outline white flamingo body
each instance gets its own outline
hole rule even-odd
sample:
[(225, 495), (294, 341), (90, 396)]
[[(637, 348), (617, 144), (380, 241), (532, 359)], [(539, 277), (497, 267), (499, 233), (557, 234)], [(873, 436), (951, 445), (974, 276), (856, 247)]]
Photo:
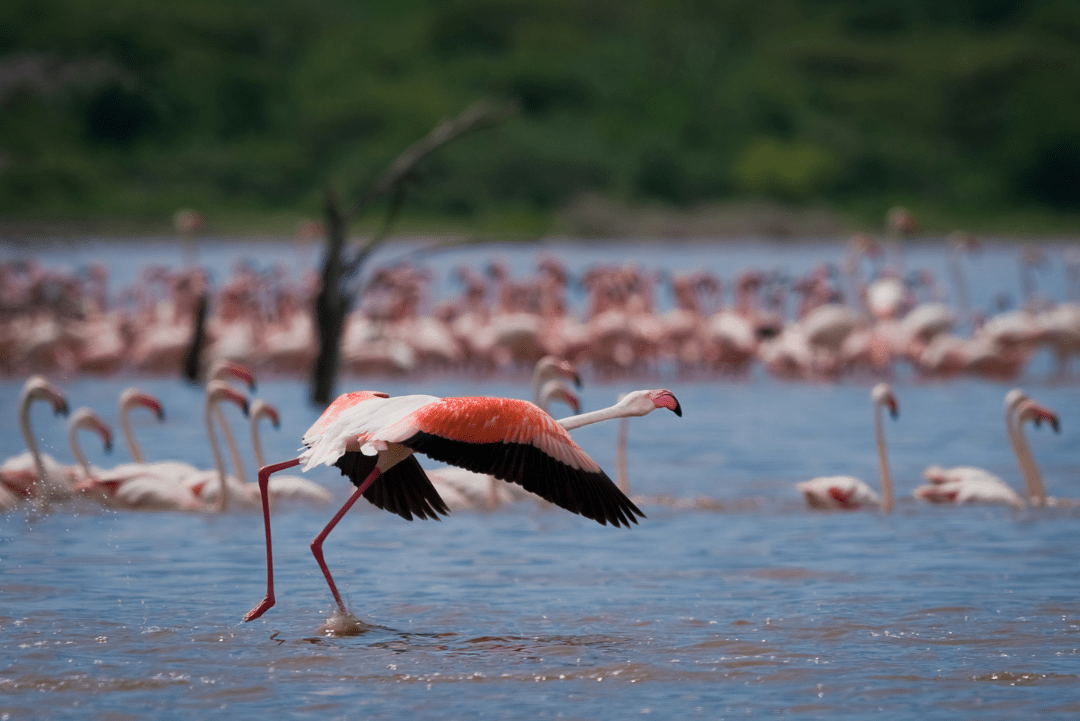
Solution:
[(853, 476), (840, 475), (838, 476), (819, 477), (797, 484), (797, 489), (802, 493), (809, 507), (820, 509), (856, 509), (869, 506), (881, 506), (881, 497), (867, 483)]
[(971, 504), (1002, 504), (1020, 508), (1026, 505), (1024, 499), (998, 476), (981, 468), (964, 466), (947, 469), (937, 466), (931, 466), (924, 471), (923, 475), (930, 483), (916, 489), (914, 493), (915, 497), (933, 503), (958, 505)]

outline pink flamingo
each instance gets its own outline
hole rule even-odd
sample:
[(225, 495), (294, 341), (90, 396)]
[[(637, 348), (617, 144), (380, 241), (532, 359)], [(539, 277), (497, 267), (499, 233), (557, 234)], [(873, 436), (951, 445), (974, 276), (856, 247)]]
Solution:
[[(939, 466), (929, 466), (922, 474), (929, 483), (914, 490), (915, 498), (934, 503), (958, 505), (969, 504), (1002, 504), (1021, 509), (1027, 505), (1025, 499), (998, 476), (982, 468), (965, 466), (946, 469)], [(1045, 420), (1057, 431), (1058, 427), (1057, 415), (1032, 401), (1021, 389), (1012, 389), (1005, 396), (1005, 414), (1006, 428), (1014, 454), (1025, 481), (1027, 494), (1034, 506), (1046, 505), (1045, 490), (1020, 427), (1024, 420), (1030, 420), (1038, 424)]]
[(881, 409), (887, 407), (893, 418), (898, 417), (898, 404), (888, 384), (879, 382), (870, 392), (875, 414), (875, 432), (882, 491), (881, 497), (866, 483), (852, 476), (819, 477), (797, 484), (796, 488), (802, 493), (811, 508), (851, 510), (869, 506), (880, 506), (882, 511), (887, 513), (892, 511), (894, 503), (892, 480), (886, 453)]
[(61, 392), (41, 375), (33, 375), (25, 382), (19, 402), (19, 424), (28, 450), (5, 461), (0, 468), (0, 481), (12, 493), (37, 499), (64, 499), (71, 496), (70, 471), (67, 467), (46, 454), (41, 454), (30, 426), (30, 407), (36, 400), (50, 403), (56, 415), (68, 416), (67, 402)]
[(226, 401), (233, 403), (240, 407), (246, 417), (249, 411), (246, 397), (222, 380), (212, 380), (207, 383), (204, 416), (215, 466), (213, 470), (199, 472), (182, 479), (182, 483), (206, 503), (214, 504), (218, 513), (228, 512), (231, 497), (244, 507), (258, 507), (258, 499), (254, 497), (253, 489), (239, 479), (226, 473), (224, 460), (214, 427), (215, 412), (219, 403)]
[[(332, 500), (331, 494), (320, 485), (298, 476), (275, 475), (271, 480), (269, 490), (270, 501), (276, 505), (282, 502), (297, 502), (325, 504)], [(273, 405), (261, 399), (255, 399), (250, 405), (249, 411), (251, 424), (252, 444), (256, 465), (261, 468), (266, 464), (259, 435), (259, 421), (264, 418), (269, 419), (274, 428), (279, 428), (280, 424), (278, 411)], [(256, 484), (247, 484), (253, 487)]]
[(358, 487), (310, 546), (341, 613), (329, 631), (357, 633), (361, 625), (347, 611), (323, 557), (322, 542), (362, 495), (376, 506), (406, 517), (435, 518), (448, 511), (413, 454), (419, 452), (441, 461), (518, 484), (553, 503), (604, 525), (628, 526), (644, 515), (615, 485), (593, 460), (571, 439), (566, 429), (626, 414), (640, 415), (661, 406), (682, 413), (676, 398), (667, 390), (631, 393), (616, 407), (573, 417), (560, 424), (530, 402), (513, 399), (476, 397), (440, 398), (424, 395), (390, 397), (382, 393), (366, 391), (345, 394), (333, 402), (302, 438), (306, 448), (298, 458), (262, 467), (259, 476), (267, 544), (267, 594), (244, 618), (245, 622), (258, 618), (274, 605), (270, 520), (267, 499), (269, 477), (272, 473), (304, 463), (305, 469), (320, 465), (335, 465)]

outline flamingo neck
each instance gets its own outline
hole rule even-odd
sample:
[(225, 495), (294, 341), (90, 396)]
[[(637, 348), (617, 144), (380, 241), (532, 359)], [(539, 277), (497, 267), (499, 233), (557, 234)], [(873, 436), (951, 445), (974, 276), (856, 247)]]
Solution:
[(135, 463), (143, 463), (144, 459), (141, 450), (138, 446), (134, 436), (129, 415), (131, 408), (131, 404), (125, 404), (121, 407), (119, 421), (122, 433), (130, 456)]
[(617, 418), (623, 418), (631, 416), (642, 415), (630, 406), (617, 404), (610, 407), (561, 419), (557, 422), (567, 431), (573, 430), (591, 424)]
[(1023, 420), (1017, 416), (1019, 408), (1014, 408), (1006, 417), (1006, 422), (1012, 448), (1025, 483), (1026, 494), (1033, 504), (1040, 507), (1046, 505), (1047, 498), (1041, 475), (1023, 431)]
[(38, 482), (44, 485), (48, 483), (47, 471), (31, 429), (30, 422), (30, 408), (34, 400), (33, 396), (25, 393), (20, 404), (19, 415), (20, 428), (25, 442), (33, 458), (38, 478)]
[(78, 442), (77, 435), (80, 425), (73, 423), (69, 428), (68, 435), (70, 448), (73, 456), (76, 462), (82, 470), (86, 479), (92, 475), (89, 463)]
[(894, 505), (894, 495), (892, 479), (888, 461), (883, 428), (883, 403), (877, 403), (875, 410), (875, 431), (881, 481), (882, 499), (882, 511), (888, 513), (892, 512)]
[(225, 463), (216, 434), (214, 424), (216, 401), (208, 401), (206, 406), (205, 419), (207, 427), (209, 441), (219, 479), (219, 495), (218, 512), (226, 512), (228, 508), (228, 485), (226, 479)]
[(245, 480), (246, 474), (238, 444), (237, 443), (223, 411), (220, 407), (215, 407), (215, 417), (221, 430), (221, 433), (229, 450), (230, 458), (236, 478), (243, 482)]

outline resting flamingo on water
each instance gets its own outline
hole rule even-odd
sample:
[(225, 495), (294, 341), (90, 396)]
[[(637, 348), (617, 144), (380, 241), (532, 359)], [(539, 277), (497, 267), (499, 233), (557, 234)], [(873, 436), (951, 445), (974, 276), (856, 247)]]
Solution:
[[(924, 469), (923, 476), (929, 483), (914, 490), (915, 497), (932, 503), (958, 505), (971, 504), (1002, 504), (1022, 509), (1028, 502), (996, 474), (978, 467), (964, 466), (947, 469), (936, 465)], [(1004, 415), (1011, 446), (1025, 480), (1027, 494), (1033, 505), (1041, 506), (1046, 504), (1045, 490), (1020, 426), (1027, 419), (1037, 424), (1046, 421), (1057, 431), (1059, 426), (1056, 414), (1033, 401), (1018, 387), (1006, 393)]]
[(303, 437), (304, 450), (300, 457), (263, 467), (259, 472), (267, 546), (267, 592), (265, 598), (243, 618), (246, 622), (258, 618), (274, 605), (270, 518), (267, 502), (268, 482), (272, 473), (304, 463), (306, 469), (322, 464), (336, 466), (358, 487), (310, 546), (327, 581), (340, 613), (330, 628), (336, 632), (356, 632), (361, 626), (347, 611), (323, 557), (322, 545), (326, 537), (362, 495), (376, 506), (406, 517), (435, 518), (448, 511), (413, 454), (419, 452), (437, 460), (512, 482), (568, 510), (601, 523), (628, 527), (644, 515), (615, 485), (593, 460), (571, 439), (566, 429), (623, 415), (643, 415), (660, 406), (682, 414), (678, 402), (669, 390), (637, 391), (612, 408), (564, 419), (561, 425), (532, 403), (514, 399), (475, 397), (442, 398), (424, 395), (393, 397), (369, 391), (345, 394), (334, 401)]
[(821, 477), (797, 484), (796, 488), (802, 493), (808, 505), (813, 508), (854, 510), (866, 506), (879, 506), (885, 513), (892, 512), (894, 503), (892, 480), (885, 445), (881, 410), (887, 407), (893, 419), (898, 416), (898, 404), (888, 384), (879, 382), (871, 391), (875, 420), (875, 432), (882, 491), (881, 497), (866, 483), (852, 476), (839, 476)]
[(31, 497), (40, 502), (44, 499), (58, 500), (70, 497), (73, 491), (70, 481), (70, 469), (46, 454), (41, 454), (30, 426), (30, 407), (36, 401), (46, 401), (52, 406), (55, 415), (68, 416), (68, 406), (62, 392), (41, 375), (33, 375), (25, 382), (20, 399), (18, 416), (20, 428), (28, 450), (5, 461), (0, 467), (0, 482), (9, 493), (19, 496)]

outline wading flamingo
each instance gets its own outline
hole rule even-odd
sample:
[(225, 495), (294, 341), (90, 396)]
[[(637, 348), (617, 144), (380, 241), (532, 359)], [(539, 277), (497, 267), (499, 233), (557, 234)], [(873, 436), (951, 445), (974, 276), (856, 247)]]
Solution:
[(893, 511), (894, 499), (891, 475), (886, 452), (881, 409), (886, 406), (894, 420), (898, 415), (898, 405), (889, 384), (879, 382), (871, 391), (875, 420), (875, 432), (882, 491), (881, 497), (866, 483), (852, 476), (841, 476), (821, 477), (797, 484), (796, 488), (802, 493), (808, 505), (813, 508), (850, 510), (870, 506), (878, 506), (886, 513)]
[(362, 495), (379, 507), (411, 520), (414, 514), (422, 518), (436, 518), (448, 511), (413, 454), (419, 452), (437, 460), (515, 483), (565, 509), (601, 523), (628, 527), (644, 515), (615, 485), (600, 468), (569, 436), (567, 429), (626, 415), (644, 415), (661, 406), (682, 415), (678, 401), (669, 390), (631, 392), (614, 407), (556, 421), (530, 402), (513, 399), (476, 397), (442, 398), (424, 395), (393, 397), (369, 391), (344, 394), (334, 401), (303, 437), (304, 451), (299, 457), (263, 467), (259, 474), (267, 547), (267, 596), (244, 617), (245, 622), (258, 618), (274, 605), (270, 517), (267, 500), (269, 478), (272, 473), (304, 463), (306, 469), (322, 464), (336, 466), (358, 487), (310, 546), (335, 600), (340, 614), (325, 627), (333, 633), (356, 633), (363, 627), (347, 611), (323, 557), (322, 545), (326, 537)]
[[(285, 502), (294, 502), (324, 504), (329, 503), (332, 499), (330, 492), (320, 485), (301, 477), (293, 475), (276, 475), (271, 479), (269, 487), (269, 498), (271, 503), (275, 505)], [(250, 405), (249, 411), (251, 426), (253, 451), (257, 468), (266, 465), (259, 434), (259, 421), (264, 418), (268, 418), (275, 429), (280, 427), (279, 415), (276, 408), (262, 399), (254, 399)], [(245, 484), (253, 488), (257, 488), (256, 484)]]
[(16, 495), (55, 500), (71, 497), (70, 470), (50, 456), (41, 454), (30, 426), (30, 408), (33, 402), (41, 400), (50, 403), (56, 415), (68, 416), (68, 405), (62, 393), (41, 375), (33, 375), (25, 382), (20, 399), (18, 416), (20, 428), (28, 450), (14, 457), (7, 459), (0, 468), (0, 481), (11, 492)]
[(156, 475), (176, 481), (185, 476), (199, 472), (196, 466), (182, 461), (172, 460), (146, 462), (133, 433), (130, 415), (131, 411), (140, 406), (153, 412), (160, 423), (166, 419), (164, 409), (159, 399), (136, 388), (130, 387), (121, 392), (119, 399), (119, 426), (132, 462), (118, 465), (109, 471), (109, 477), (116, 479), (147, 475)]
[[(1003, 504), (1018, 508), (1026, 507), (1025, 499), (998, 476), (982, 468), (965, 466), (946, 469), (939, 466), (929, 466), (922, 474), (929, 483), (915, 489), (914, 497), (933, 503), (957, 505), (970, 504)], [(1058, 425), (1056, 414), (1033, 401), (1020, 389), (1014, 388), (1006, 394), (1004, 403), (1006, 428), (1014, 454), (1025, 480), (1027, 494), (1034, 505), (1045, 505), (1046, 495), (1036, 467), (1031, 473), (1034, 461), (1020, 427), (1025, 419), (1040, 423), (1045, 420), (1057, 431)]]
[(204, 413), (208, 436), (215, 466), (213, 470), (199, 472), (182, 479), (182, 483), (206, 503), (214, 504), (218, 512), (226, 512), (229, 508), (230, 500), (235, 500), (243, 507), (258, 508), (259, 498), (253, 494), (250, 485), (226, 473), (224, 460), (214, 427), (214, 417), (218, 404), (224, 401), (233, 403), (240, 407), (246, 417), (249, 411), (247, 400), (244, 395), (222, 380), (212, 380), (207, 383)]

